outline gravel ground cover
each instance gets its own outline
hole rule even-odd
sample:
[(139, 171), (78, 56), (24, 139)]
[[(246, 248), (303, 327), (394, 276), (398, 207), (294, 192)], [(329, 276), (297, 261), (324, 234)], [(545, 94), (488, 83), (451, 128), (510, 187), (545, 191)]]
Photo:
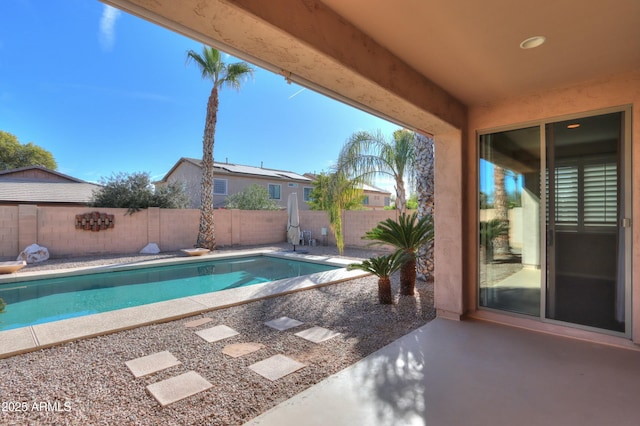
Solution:
[[(415, 297), (398, 296), (398, 276), (393, 278), (395, 305), (377, 304), (377, 278), (369, 277), (205, 313), (187, 318), (78, 341), (0, 360), (0, 424), (183, 425), (239, 425), (361, 359), (434, 318), (432, 283), (418, 281)], [(210, 389), (162, 408), (148, 392), (145, 386), (188, 372), (193, 370), (214, 385)], [(277, 354), (281, 354), (306, 364), (304, 368), (273, 383), (248, 369), (249, 365)], [(182, 363), (149, 376), (135, 378), (126, 366), (125, 361), (167, 350)], [(29, 266), (28, 271), (148, 260), (153, 258), (175, 256), (174, 252), (153, 256), (117, 256), (50, 260), (45, 265)], [(196, 335), (196, 331), (224, 324), (241, 334), (218, 342), (208, 343)], [(340, 333), (338, 337), (316, 344), (297, 337), (295, 333), (313, 326), (321, 326)], [(221, 353), (226, 345), (247, 342), (261, 343), (266, 347), (237, 359)], [(285, 332), (265, 326), (264, 322), (284, 316), (296, 319), (305, 323)], [(377, 252), (351, 249), (344, 254), (353, 257), (369, 257)], [(205, 317), (211, 318), (212, 322), (193, 328), (186, 328), (185, 323)], [(333, 254), (335, 249), (324, 247), (310, 247), (309, 254)]]

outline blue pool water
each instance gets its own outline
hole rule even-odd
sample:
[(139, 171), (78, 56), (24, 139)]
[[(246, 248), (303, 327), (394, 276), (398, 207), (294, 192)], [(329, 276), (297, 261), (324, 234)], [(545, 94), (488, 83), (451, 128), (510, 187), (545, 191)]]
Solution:
[(264, 256), (254, 256), (165, 266), (158, 266), (139, 269), (54, 278), (5, 284), (0, 285), (0, 296), (7, 304), (4, 312), (0, 314), (0, 330), (5, 330), (140, 305), (267, 282), (336, 269), (335, 266)]

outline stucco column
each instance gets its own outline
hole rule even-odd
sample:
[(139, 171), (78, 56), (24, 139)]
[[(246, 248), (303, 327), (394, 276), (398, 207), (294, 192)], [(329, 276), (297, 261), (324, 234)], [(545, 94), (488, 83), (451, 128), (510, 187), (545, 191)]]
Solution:
[(436, 311), (439, 317), (451, 319), (459, 319), (464, 312), (463, 263), (463, 190), (462, 133), (458, 131), (434, 136), (435, 149), (435, 209), (436, 213), (434, 218), (435, 250), (434, 294)]
[[(632, 326), (632, 340), (636, 345), (640, 345), (640, 196), (633, 195), (631, 200), (632, 204), (632, 249), (631, 247), (632, 275), (631, 290), (632, 298), (631, 302), (632, 324), (627, 326)], [(640, 149), (636, 148), (640, 142), (640, 72), (638, 75), (635, 85), (629, 85), (625, 87), (636, 87), (635, 91), (637, 102), (634, 103), (634, 108), (632, 111), (632, 118), (633, 128), (630, 123), (625, 124), (632, 131), (631, 135), (632, 141), (635, 145), (632, 151), (632, 187), (635, 192), (640, 186)]]

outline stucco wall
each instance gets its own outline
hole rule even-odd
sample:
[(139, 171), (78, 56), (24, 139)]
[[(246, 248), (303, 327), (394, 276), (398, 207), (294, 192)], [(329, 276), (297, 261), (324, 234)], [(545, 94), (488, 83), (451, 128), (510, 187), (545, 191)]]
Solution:
[[(304, 201), (304, 187), (313, 188), (312, 183), (294, 182), (284, 181), (265, 178), (239, 176), (222, 173), (214, 173), (214, 179), (223, 179), (227, 181), (227, 195), (221, 195), (214, 194), (214, 207), (224, 207), (226, 198), (230, 195), (241, 192), (249, 185), (256, 184), (268, 188), (268, 184), (276, 184), (281, 186), (281, 198), (278, 200), (274, 200), (279, 207), (286, 208), (288, 197), (290, 193), (297, 193), (298, 203), (300, 210), (308, 210), (309, 206)], [(175, 169), (167, 179), (168, 182), (180, 182), (185, 186), (185, 191), (189, 197), (189, 208), (198, 209), (201, 203), (201, 187), (202, 169), (192, 163), (187, 161), (182, 161)], [(290, 187), (288, 183), (292, 183), (298, 186)]]
[[(251, 177), (243, 177), (225, 174), (215, 174), (214, 179), (227, 179), (227, 189), (228, 195), (230, 195), (242, 192), (245, 188), (251, 185), (256, 184), (268, 189), (268, 184), (280, 185), (280, 199), (273, 200), (279, 207), (286, 208), (288, 200), (289, 194), (293, 193), (297, 194), (299, 210), (308, 210), (309, 206), (304, 200), (304, 187), (313, 188), (312, 183), (292, 182), (278, 180), (274, 179)], [(214, 203), (215, 207), (224, 206), (227, 196), (218, 195), (214, 195)], [(298, 186), (289, 186), (290, 183)]]
[[(125, 209), (93, 209), (82, 207), (67, 207), (20, 205), (16, 206), (0, 206), (0, 259), (6, 260), (15, 259), (26, 246), (35, 243), (47, 247), (52, 257), (61, 257), (93, 254), (136, 253), (149, 243), (157, 243), (162, 251), (171, 251), (193, 247), (197, 237), (200, 211), (195, 209), (167, 209), (151, 208), (129, 215)], [(287, 211), (250, 211), (221, 209), (215, 211), (214, 216), (217, 242), (218, 246), (269, 244), (286, 242)], [(396, 211), (346, 211), (343, 217), (345, 246), (365, 246), (368, 242), (361, 239), (362, 235), (382, 220), (396, 217)], [(311, 231), (311, 238), (322, 244), (322, 228), (327, 228), (327, 244), (335, 245), (335, 240), (329, 229), (327, 214), (321, 211), (300, 211), (301, 230)], [(114, 215), (115, 228), (95, 232), (75, 229), (75, 215), (96, 211)]]
[(201, 168), (188, 161), (182, 161), (176, 168), (167, 179), (168, 183), (179, 182), (184, 186), (186, 194), (189, 196), (189, 207), (195, 209), (199, 208), (201, 204), (201, 177), (202, 175)]
[[(479, 131), (499, 129), (506, 127), (524, 127), (538, 124), (542, 120), (554, 119), (579, 114), (594, 115), (606, 109), (631, 106), (632, 174), (632, 188), (640, 188), (640, 70), (629, 73), (540, 93), (536, 93), (526, 97), (505, 100), (491, 104), (474, 107), (469, 109), (469, 136), (467, 140), (466, 159), (467, 165), (465, 203), (469, 207), (465, 216), (468, 229), (475, 229), (477, 198), (477, 147), (476, 136)], [(640, 293), (640, 226), (634, 226), (632, 233), (632, 294), (636, 295), (633, 299), (632, 313), (633, 321), (632, 326), (633, 340), (640, 343), (640, 297), (636, 296)], [(476, 282), (477, 236), (470, 232), (465, 257), (466, 285), (468, 289), (467, 309), (474, 310), (476, 305)], [(632, 218), (634, 224), (640, 224), (640, 197), (634, 196), (632, 200)]]
[(384, 209), (385, 205), (385, 200), (390, 198), (390, 194), (383, 194), (376, 192), (364, 190), (363, 194), (368, 197), (368, 204), (363, 205), (363, 207), (373, 209)]

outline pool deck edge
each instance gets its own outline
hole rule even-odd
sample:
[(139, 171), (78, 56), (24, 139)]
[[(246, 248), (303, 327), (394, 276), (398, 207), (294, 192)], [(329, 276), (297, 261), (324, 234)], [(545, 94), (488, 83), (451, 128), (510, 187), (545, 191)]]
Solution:
[[(77, 340), (109, 334), (142, 326), (171, 321), (201, 314), (206, 312), (319, 287), (335, 284), (370, 275), (360, 270), (349, 271), (343, 268), (336, 270), (321, 272), (301, 277), (297, 277), (250, 286), (197, 295), (106, 312), (7, 330), (0, 332), (0, 359), (38, 350)], [(299, 259), (344, 266), (357, 260), (324, 256), (307, 256), (303, 254), (258, 250), (242, 251), (242, 254), (254, 255), (258, 252), (279, 257), (295, 257)], [(238, 252), (223, 256), (206, 255), (199, 257), (200, 261), (207, 259), (218, 259), (222, 257), (237, 256)], [(145, 262), (143, 266), (150, 266), (153, 262)], [(84, 273), (91, 268), (81, 268)], [(191, 258), (178, 258), (183, 261)]]

